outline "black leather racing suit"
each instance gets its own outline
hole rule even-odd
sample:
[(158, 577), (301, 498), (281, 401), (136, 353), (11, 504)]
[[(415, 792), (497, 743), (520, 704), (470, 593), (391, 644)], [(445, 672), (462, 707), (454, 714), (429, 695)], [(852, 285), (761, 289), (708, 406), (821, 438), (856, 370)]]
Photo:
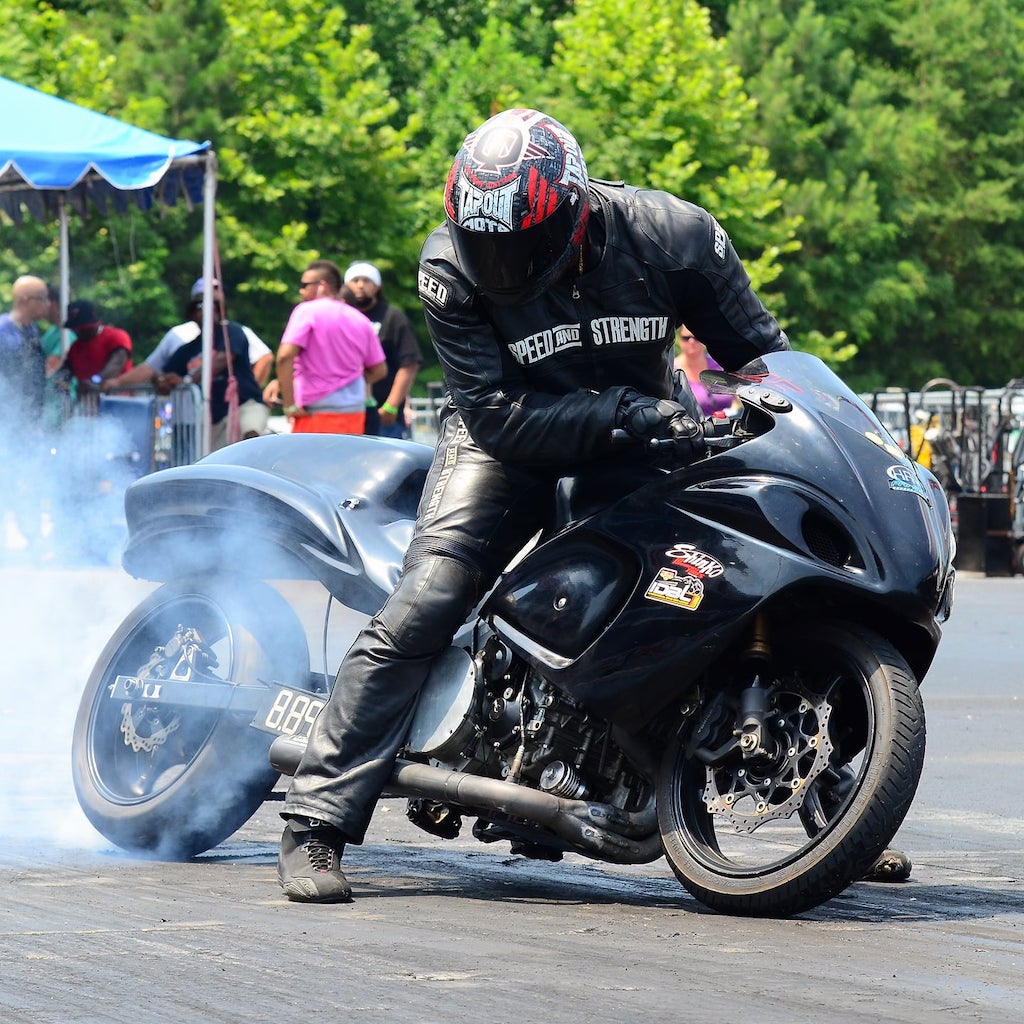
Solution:
[(628, 388), (660, 399), (673, 396), (673, 335), (683, 321), (726, 369), (735, 369), (764, 352), (789, 348), (787, 338), (759, 300), (725, 232), (707, 212), (667, 194), (591, 180), (586, 271), (568, 274), (537, 299), (523, 306), (498, 307), (477, 294), (461, 270), (444, 224), (429, 235), (420, 254), (419, 291), (433, 343), (444, 370), (448, 401), (401, 578), (385, 607), (359, 635), (341, 665), (331, 700), (319, 716), (281, 813), (327, 820), (355, 844), (361, 842), (409, 724), (417, 696), (431, 665), (510, 559), (546, 521), (557, 477), (608, 457), (617, 408)]

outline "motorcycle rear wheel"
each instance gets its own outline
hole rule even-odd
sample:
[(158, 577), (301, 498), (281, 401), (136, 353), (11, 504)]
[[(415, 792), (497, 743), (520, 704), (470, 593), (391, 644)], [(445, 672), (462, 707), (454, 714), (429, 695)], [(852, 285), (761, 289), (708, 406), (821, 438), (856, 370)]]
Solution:
[[(925, 716), (917, 681), (903, 658), (887, 641), (868, 631), (813, 624), (780, 645), (761, 679), (774, 681), (770, 727), (782, 741), (782, 762), (760, 769), (734, 755), (731, 762), (709, 765), (688, 753), (688, 743), (701, 715), (666, 750), (659, 781), (658, 806), (661, 832), (668, 862), (686, 889), (702, 903), (720, 912), (741, 916), (786, 917), (817, 907), (863, 876), (896, 834), (911, 804), (922, 772), (925, 747)], [(737, 700), (732, 696), (718, 734), (704, 748), (727, 742), (737, 719)]]
[(259, 581), (228, 582), (202, 577), (166, 584), (154, 592), (128, 616), (108, 642), (92, 672), (82, 696), (73, 734), (73, 779), (80, 806), (96, 830), (121, 848), (170, 860), (186, 860), (221, 843), (248, 820), (272, 790), (278, 776), (267, 761), (271, 737), (249, 726), (251, 716), (224, 710), (111, 700), (110, 689), (118, 675), (140, 676), (154, 652), (164, 648), (182, 626), (194, 628), (218, 662), (204, 667), (201, 678), (252, 684), (284, 680), (306, 682), (310, 659), (305, 633), (291, 606), (271, 587)]

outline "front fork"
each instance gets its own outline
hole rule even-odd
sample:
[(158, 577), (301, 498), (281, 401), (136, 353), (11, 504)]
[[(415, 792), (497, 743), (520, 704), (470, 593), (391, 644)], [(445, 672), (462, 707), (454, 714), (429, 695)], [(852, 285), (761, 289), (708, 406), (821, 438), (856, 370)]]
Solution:
[(691, 753), (706, 765), (715, 766), (738, 756), (742, 761), (763, 763), (775, 761), (783, 751), (769, 728), (772, 712), (769, 699), (769, 690), (764, 684), (763, 673), (771, 659), (768, 621), (764, 613), (758, 613), (751, 628), (747, 648), (739, 660), (740, 671), (750, 680), (742, 688), (739, 695), (738, 711), (728, 738), (712, 749), (703, 744), (713, 732), (719, 732), (715, 724), (725, 725), (723, 718), (727, 704), (725, 693), (720, 693), (712, 699), (701, 723), (695, 731), (695, 743), (691, 745)]
[(768, 694), (762, 680), (763, 670), (770, 661), (771, 652), (768, 639), (768, 624), (763, 612), (757, 615), (752, 626), (750, 644), (743, 660), (744, 665), (750, 664), (752, 675), (751, 683), (740, 692), (740, 720), (736, 731), (739, 749), (744, 760), (774, 760), (779, 756), (780, 748), (766, 726), (770, 713)]

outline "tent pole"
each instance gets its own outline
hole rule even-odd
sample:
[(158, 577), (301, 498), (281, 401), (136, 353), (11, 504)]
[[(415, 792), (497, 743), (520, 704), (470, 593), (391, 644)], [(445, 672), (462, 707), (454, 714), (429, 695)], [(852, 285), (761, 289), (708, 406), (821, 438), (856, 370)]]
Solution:
[(210, 452), (212, 432), (211, 399), (213, 356), (213, 299), (216, 174), (216, 159), (212, 150), (207, 152), (203, 188), (203, 255), (202, 270), (204, 282), (202, 319), (202, 378), (203, 422), (200, 454), (204, 456)]
[(70, 297), (69, 220), (65, 193), (59, 192), (57, 196), (59, 219), (59, 299), (61, 342), (62, 355), (66, 355), (69, 348), (70, 330), (63, 326)]

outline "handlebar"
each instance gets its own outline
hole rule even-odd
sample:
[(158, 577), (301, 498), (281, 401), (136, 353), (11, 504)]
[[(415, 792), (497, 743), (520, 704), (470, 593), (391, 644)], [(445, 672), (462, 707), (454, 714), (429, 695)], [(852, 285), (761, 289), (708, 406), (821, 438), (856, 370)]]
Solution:
[[(731, 426), (728, 421), (717, 420), (712, 417), (700, 421), (708, 451), (712, 453), (730, 449), (741, 443), (741, 438), (735, 436), (731, 431)], [(642, 446), (652, 452), (673, 451), (676, 442), (672, 438), (643, 440), (632, 435), (622, 428), (614, 428), (611, 433), (612, 446)], [(720, 424), (725, 426), (727, 433), (719, 433)]]

